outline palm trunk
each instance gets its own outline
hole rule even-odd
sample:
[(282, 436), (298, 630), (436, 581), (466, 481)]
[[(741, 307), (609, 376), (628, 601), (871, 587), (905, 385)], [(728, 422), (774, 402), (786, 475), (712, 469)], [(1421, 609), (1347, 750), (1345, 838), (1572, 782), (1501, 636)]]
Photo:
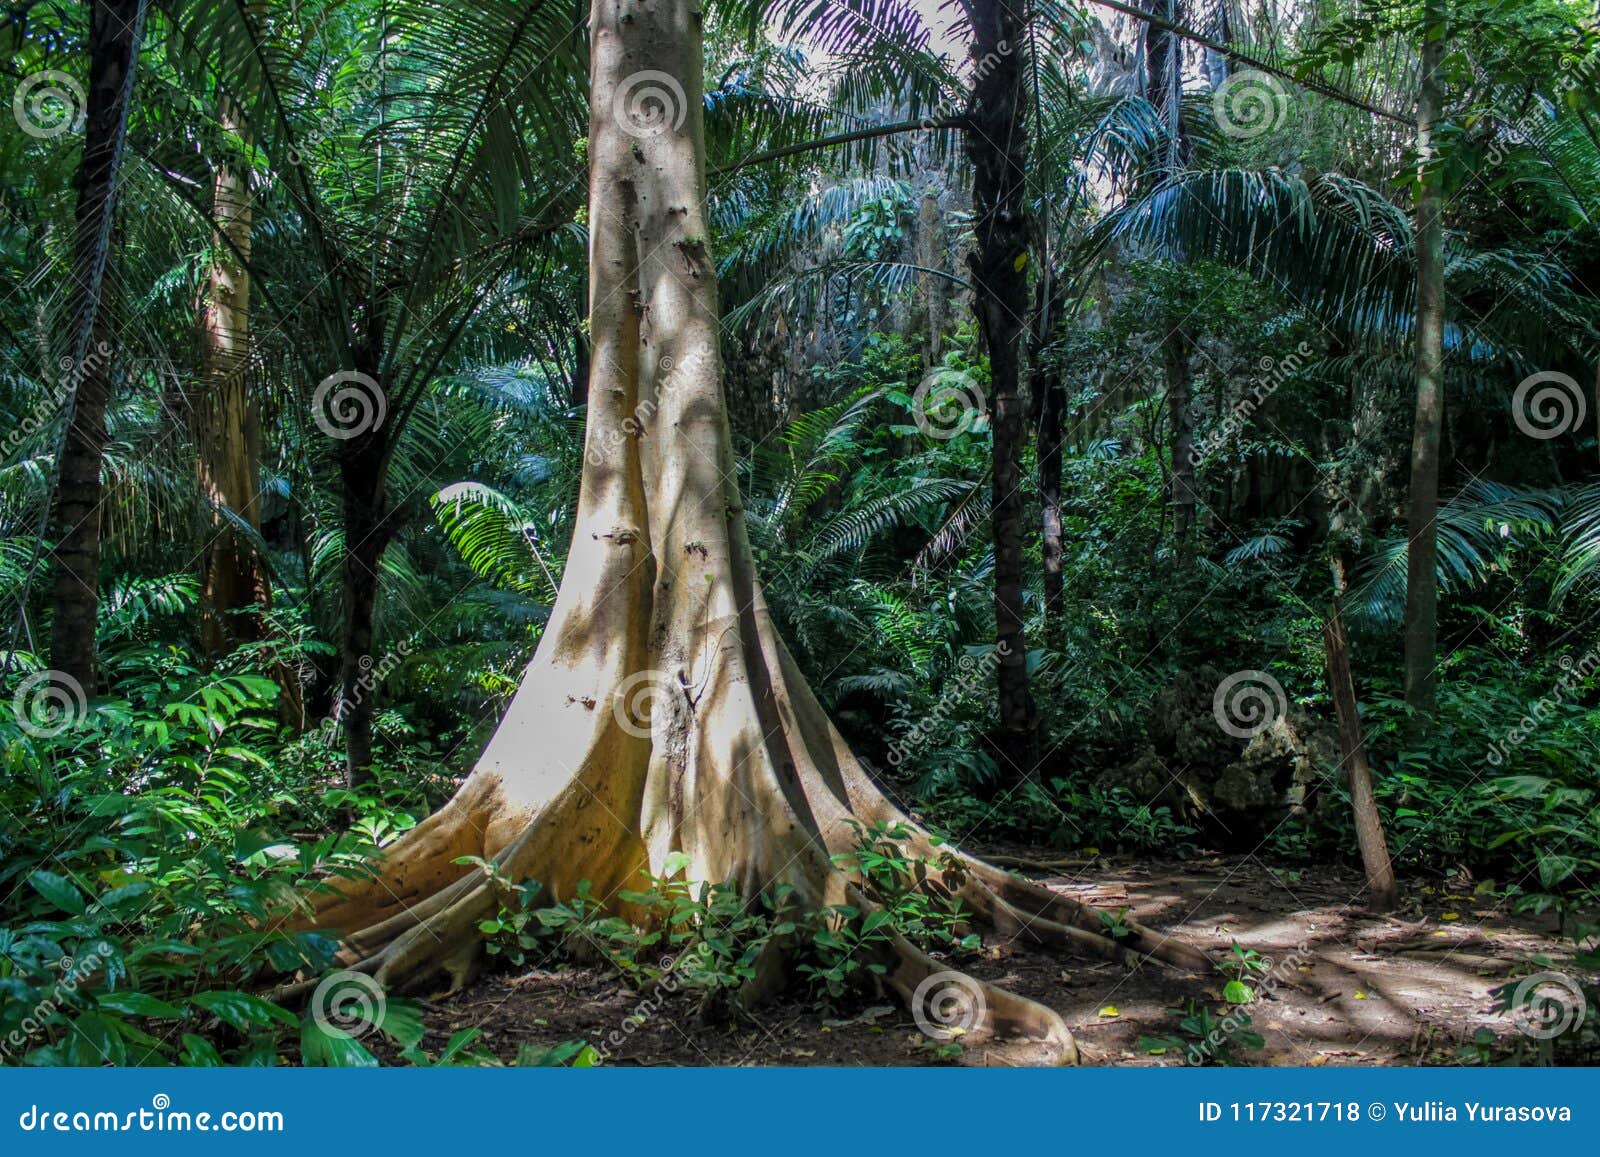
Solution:
[(89, 357), (89, 348), (117, 348), (103, 299), (104, 274), (109, 258), (118, 180), (145, 12), (145, 0), (97, 0), (90, 9), (89, 72), (84, 144), (77, 177), (73, 270), (70, 294), (76, 386), (62, 452), (51, 529), (55, 560), (51, 654), (54, 668), (90, 696), (97, 692), (96, 639), (103, 455), (107, 437), (106, 419), (113, 382), (111, 359)]
[(386, 456), (380, 433), (374, 432), (353, 440), (339, 456), (342, 485), (342, 520), (345, 539), (342, 579), (345, 625), (340, 651), (340, 694), (337, 716), (345, 737), (347, 787), (355, 789), (373, 781), (375, 657), (372, 653), (376, 604), (382, 559), (392, 534), (385, 490)]
[(1408, 574), (1404, 637), (1404, 693), (1417, 725), (1425, 727), (1435, 711), (1437, 639), (1437, 518), (1443, 408), (1443, 341), (1444, 307), (1441, 175), (1433, 157), (1435, 123), (1440, 113), (1441, 99), (1437, 74), (1444, 48), (1439, 0), (1427, 0), (1422, 51), (1423, 78), (1417, 116), (1418, 187), (1415, 212), (1417, 280), (1415, 369), (1417, 386), (1408, 511)]
[[(260, 431), (258, 410), (247, 388), (251, 354), (249, 261), (253, 233), (248, 170), (239, 160), (222, 159), (215, 165), (213, 218), (218, 234), (202, 316), (201, 385), (188, 410), (197, 447), (200, 491), (213, 510), (212, 532), (201, 565), (202, 640), (208, 655), (214, 659), (241, 642), (260, 640), (265, 634), (262, 615), (270, 607), (270, 585), (256, 550), (243, 542), (229, 515), (259, 532)], [(240, 125), (230, 102), (224, 97), (218, 118), (224, 129), (236, 132)]]
[(974, 311), (990, 362), (993, 400), (993, 479), (991, 515), (995, 552), (995, 599), (999, 725), (998, 744), (1019, 778), (1033, 774), (1035, 711), (1029, 690), (1022, 606), (1024, 514), (1021, 462), (1025, 434), (1019, 391), (1019, 351), (1027, 305), (1026, 264), (1028, 245), (1024, 168), (1026, 97), (1020, 51), (1023, 29), (1013, 9), (1001, 0), (962, 0), (973, 31), (973, 54), (978, 62), (966, 145), (974, 168), (973, 192), (976, 244), (968, 260), (974, 283)]
[(950, 294), (949, 283), (931, 271), (944, 269), (946, 248), (943, 217), (940, 209), (937, 185), (930, 183), (923, 193), (920, 204), (918, 224), (919, 262), (926, 270), (917, 275), (924, 303), (926, 345), (923, 352), (923, 363), (925, 371), (940, 364), (946, 319), (946, 304)]

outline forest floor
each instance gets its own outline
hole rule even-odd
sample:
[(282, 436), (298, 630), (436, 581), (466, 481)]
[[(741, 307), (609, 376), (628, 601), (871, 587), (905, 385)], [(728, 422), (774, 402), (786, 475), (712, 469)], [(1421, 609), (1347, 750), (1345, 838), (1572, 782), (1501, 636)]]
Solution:
[[(1360, 908), (1361, 878), (1344, 867), (1286, 870), (1249, 856), (1211, 856), (1182, 861), (1098, 859), (1082, 868), (1027, 873), (1058, 892), (1166, 931), (1224, 958), (1236, 942), (1272, 959), (1270, 970), (1250, 984), (1258, 996), (1244, 1008), (1265, 1045), (1232, 1050), (1234, 1063), (1253, 1065), (1403, 1065), (1460, 1063), (1458, 1049), (1485, 1028), (1508, 1045), (1516, 1040), (1513, 1023), (1496, 1012), (1491, 990), (1526, 972), (1571, 962), (1552, 918), (1512, 914), (1465, 879), (1413, 882), (1403, 888), (1404, 904), (1393, 916), (1372, 916)], [(911, 1065), (945, 1063), (900, 1006), (889, 999), (829, 1015), (801, 996), (760, 1007), (754, 1017), (714, 1026), (700, 1022), (693, 993), (629, 988), (612, 965), (520, 968), (488, 976), (454, 997), (425, 1001), (429, 1052), (437, 1052), (451, 1033), (475, 1025), (483, 1030), (482, 1046), (509, 1062), (523, 1043), (545, 1046), (579, 1038), (601, 1045), (645, 1002), (643, 1018), (606, 1059), (611, 1065)], [(951, 966), (1056, 1008), (1076, 1038), (1086, 1065), (1175, 1065), (1185, 1063), (1182, 1047), (1154, 1054), (1140, 1037), (1182, 1037), (1174, 1010), (1194, 1004), (1222, 1010), (1225, 975), (1193, 976), (1147, 965), (1135, 969), (994, 940)], [(977, 1045), (960, 1058), (966, 1064), (996, 1063)], [(1046, 859), (1053, 853), (1018, 848), (989, 850)]]

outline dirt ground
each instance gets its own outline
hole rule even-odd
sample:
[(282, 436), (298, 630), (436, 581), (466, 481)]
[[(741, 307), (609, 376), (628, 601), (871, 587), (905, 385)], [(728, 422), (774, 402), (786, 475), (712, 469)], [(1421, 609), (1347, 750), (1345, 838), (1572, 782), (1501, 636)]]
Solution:
[[(1238, 943), (1273, 959), (1245, 1011), (1266, 1043), (1259, 1049), (1233, 1049), (1234, 1062), (1251, 1065), (1399, 1065), (1460, 1063), (1457, 1049), (1486, 1027), (1508, 1047), (1518, 1039), (1512, 1022), (1495, 1012), (1490, 990), (1550, 959), (1558, 969), (1571, 962), (1551, 919), (1510, 914), (1465, 879), (1408, 881), (1403, 907), (1391, 916), (1370, 916), (1351, 900), (1361, 893), (1359, 874), (1342, 868), (1292, 871), (1249, 857), (1216, 857), (1170, 862), (1099, 860), (1075, 870), (1025, 871), (1053, 889), (1172, 933), (1221, 957)], [(455, 997), (423, 1002), (430, 1031), (424, 1047), (436, 1054), (451, 1033), (472, 1025), (483, 1029), (482, 1045), (509, 1063), (524, 1042), (542, 1046), (580, 1039), (599, 1044), (621, 1029), (647, 996), (654, 1005), (605, 1061), (613, 1065), (911, 1065), (947, 1063), (899, 1005), (887, 999), (830, 1014), (800, 996), (761, 1007), (751, 1019), (720, 1025), (700, 1024), (693, 995), (630, 989), (608, 964), (592, 967), (523, 968), (489, 976)], [(1154, 1066), (1186, 1064), (1182, 1048), (1154, 1055), (1140, 1037), (1180, 1037), (1174, 1010), (1196, 1003), (1226, 1016), (1225, 975), (1189, 976), (1147, 965), (1134, 969), (989, 940), (980, 953), (964, 956), (952, 966), (1056, 1008), (1075, 1035), (1085, 1064)], [(977, 1045), (959, 1059), (964, 1064), (1000, 1063)], [(1003, 852), (1035, 858), (1049, 854), (1007, 847)]]

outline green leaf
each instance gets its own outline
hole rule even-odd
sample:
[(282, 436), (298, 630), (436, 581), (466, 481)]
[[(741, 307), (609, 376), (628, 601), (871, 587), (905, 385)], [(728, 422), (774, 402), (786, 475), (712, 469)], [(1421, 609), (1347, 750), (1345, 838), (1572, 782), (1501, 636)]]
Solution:
[(298, 1022), (295, 1015), (275, 1004), (248, 993), (226, 990), (213, 990), (189, 996), (190, 1002), (235, 1028), (246, 1030), (251, 1024), (269, 1026), (275, 1023), (293, 1026)]
[(181, 1008), (144, 993), (127, 991), (102, 994), (98, 997), (97, 1004), (101, 1009), (125, 1015), (174, 1019), (182, 1018), (185, 1014)]
[(33, 872), (28, 879), (29, 884), (42, 896), (57, 908), (76, 915), (82, 914), (86, 907), (85, 898), (76, 885), (63, 876), (41, 869)]
[(1223, 987), (1223, 997), (1231, 1004), (1244, 1004), (1253, 1002), (1255, 998), (1251, 989), (1240, 980), (1231, 980)]
[(306, 1016), (301, 1024), (301, 1045), (302, 1063), (309, 1067), (377, 1067), (377, 1058), (354, 1038), (341, 1032), (324, 1028), (313, 1016)]

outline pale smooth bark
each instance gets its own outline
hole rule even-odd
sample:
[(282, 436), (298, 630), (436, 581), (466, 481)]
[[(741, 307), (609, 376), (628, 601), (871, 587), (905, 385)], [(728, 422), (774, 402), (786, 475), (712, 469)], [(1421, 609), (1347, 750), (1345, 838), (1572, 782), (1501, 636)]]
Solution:
[[(584, 880), (608, 911), (643, 922), (650, 916), (617, 899), (618, 889), (642, 887), (678, 853), (688, 880), (733, 881), (747, 898), (783, 883), (808, 910), (843, 903), (873, 910), (860, 880), (833, 860), (854, 848), (857, 824), (904, 823), (906, 855), (934, 859), (931, 838), (878, 792), (823, 711), (776, 632), (756, 576), (744, 524), (721, 383), (715, 267), (707, 245), (701, 102), (700, 13), (685, 0), (595, 0), (591, 20), (589, 444), (567, 570), (544, 637), (509, 710), (473, 773), (450, 802), (389, 849), (377, 880), (346, 884), (321, 907), (316, 921), (343, 934), (343, 960), (388, 985), (415, 985), (441, 973), (463, 985), (482, 956), (476, 923), (495, 912), (501, 896), (485, 872), (455, 862), (462, 855), (492, 858), (503, 878), (539, 880), (550, 900), (569, 899)], [(959, 897), (977, 919), (1008, 934), (1127, 960), (1152, 955), (1185, 967), (1208, 967), (1200, 951), (1139, 927), (1121, 941), (1106, 936), (1097, 912), (970, 859), (960, 873), (931, 872), (928, 886)], [(1035, 1061), (1072, 1062), (1076, 1045), (1053, 1010), (977, 981), (983, 1013), (967, 1040)], [(946, 966), (897, 935), (881, 952), (887, 986), (907, 1001)], [(660, 132), (629, 131), (626, 94), (645, 86), (667, 104)], [(754, 1000), (784, 979), (787, 945), (763, 958), (745, 997)]]

